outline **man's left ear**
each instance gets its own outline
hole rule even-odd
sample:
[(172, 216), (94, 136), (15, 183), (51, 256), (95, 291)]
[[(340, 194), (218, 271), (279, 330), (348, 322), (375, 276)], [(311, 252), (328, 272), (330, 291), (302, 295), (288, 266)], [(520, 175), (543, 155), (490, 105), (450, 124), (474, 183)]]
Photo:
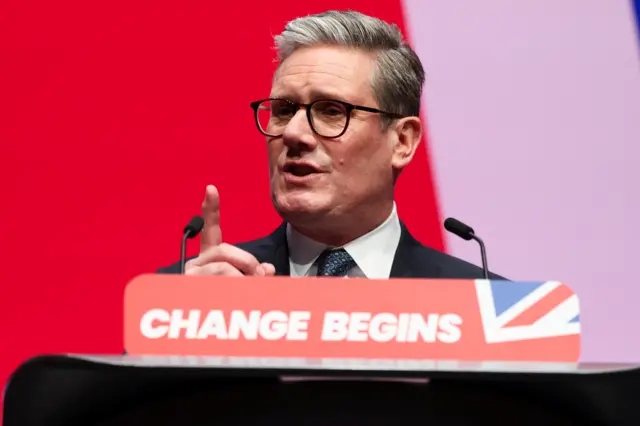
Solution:
[(396, 137), (394, 141), (392, 161), (392, 166), (398, 170), (402, 170), (411, 162), (420, 143), (422, 138), (422, 123), (418, 117), (408, 117), (398, 120), (395, 124), (395, 128)]

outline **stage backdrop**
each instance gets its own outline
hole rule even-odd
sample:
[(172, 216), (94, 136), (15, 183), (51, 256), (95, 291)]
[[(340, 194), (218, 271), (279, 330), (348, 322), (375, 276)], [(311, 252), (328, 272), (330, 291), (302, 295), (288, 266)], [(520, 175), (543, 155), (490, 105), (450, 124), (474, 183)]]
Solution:
[(272, 35), (280, 31), (287, 19), (332, 8), (352, 8), (397, 23), (408, 35), (428, 70), (422, 112), (427, 132), (417, 158), (400, 180), (397, 199), (401, 217), (421, 242), (478, 263), (477, 246), (442, 234), (441, 221), (448, 214), (469, 222), (488, 243), (491, 269), (513, 279), (560, 279), (572, 286), (583, 299), (584, 360), (640, 361), (640, 341), (626, 337), (635, 331), (638, 291), (633, 271), (640, 229), (632, 223), (640, 214), (640, 171), (634, 165), (639, 155), (640, 79), (638, 73), (638, 43), (632, 3), (626, 0), (484, 1), (409, 0), (405, 1), (336, 0), (313, 3), (285, 0), (274, 7), (270, 2), (147, 1), (102, 3), (66, 0), (56, 2), (5, 0), (0, 3), (0, 255), (0, 384), (26, 357), (49, 352), (117, 353), (122, 350), (122, 293), (127, 280), (178, 260), (181, 229), (191, 216), (198, 213), (206, 184), (214, 183), (220, 188), (224, 239), (230, 243), (256, 238), (270, 232), (280, 222), (270, 203), (264, 140), (254, 127), (249, 102), (268, 95), (273, 67)]

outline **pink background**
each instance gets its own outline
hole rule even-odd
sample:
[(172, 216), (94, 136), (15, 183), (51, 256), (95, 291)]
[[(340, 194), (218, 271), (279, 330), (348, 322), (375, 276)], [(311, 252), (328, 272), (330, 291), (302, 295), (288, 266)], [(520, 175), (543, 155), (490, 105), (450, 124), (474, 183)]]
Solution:
[[(435, 177), (443, 217), (453, 216), (471, 224), (487, 243), (490, 268), (514, 280), (561, 280), (571, 287), (581, 299), (584, 361), (640, 361), (640, 339), (633, 338), (640, 323), (637, 312), (640, 296), (637, 266), (640, 255), (640, 100), (639, 47), (631, 2), (618, 0), (517, 0), (447, 1), (441, 0), (405, 0), (405, 14), (417, 50), (428, 72), (424, 98)], [(446, 242), (450, 252), (478, 264), (478, 247), (448, 234)]]

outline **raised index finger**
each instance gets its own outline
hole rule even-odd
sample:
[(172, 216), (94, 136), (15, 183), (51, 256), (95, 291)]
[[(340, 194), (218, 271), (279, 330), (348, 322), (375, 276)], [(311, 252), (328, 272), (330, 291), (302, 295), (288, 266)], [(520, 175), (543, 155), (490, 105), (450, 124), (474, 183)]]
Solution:
[(202, 205), (202, 216), (204, 220), (204, 225), (201, 236), (201, 246), (200, 251), (201, 253), (214, 246), (216, 246), (222, 243), (222, 237), (220, 225), (220, 218), (219, 209), (220, 205), (218, 189), (212, 185), (208, 185), (206, 188), (205, 198)]

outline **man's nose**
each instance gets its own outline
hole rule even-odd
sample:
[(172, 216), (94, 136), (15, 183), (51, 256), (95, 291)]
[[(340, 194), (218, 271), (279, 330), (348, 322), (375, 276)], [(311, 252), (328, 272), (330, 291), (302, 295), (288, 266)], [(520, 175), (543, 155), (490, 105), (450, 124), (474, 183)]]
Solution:
[(283, 133), (283, 141), (285, 145), (292, 149), (307, 150), (307, 151), (315, 149), (318, 143), (315, 134), (312, 129), (309, 122), (304, 108), (300, 108), (287, 124)]

